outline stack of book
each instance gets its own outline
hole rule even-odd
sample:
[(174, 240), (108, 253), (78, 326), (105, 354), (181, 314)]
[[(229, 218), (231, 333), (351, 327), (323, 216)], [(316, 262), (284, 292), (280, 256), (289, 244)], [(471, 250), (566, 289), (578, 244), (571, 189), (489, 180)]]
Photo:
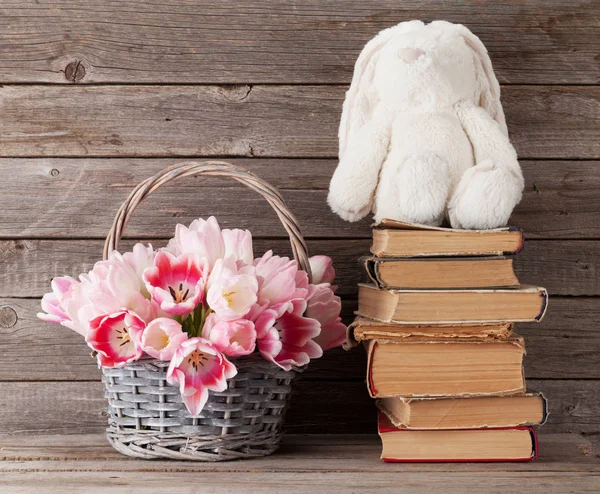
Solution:
[(525, 351), (523, 338), (513, 332), (513, 322), (540, 322), (547, 308), (547, 293), (544, 288), (521, 285), (514, 273), (512, 256), (522, 248), (523, 234), (519, 229), (509, 228), (481, 231), (455, 230), (384, 220), (373, 228), (372, 256), (362, 259), (372, 283), (359, 285), (359, 301), (356, 319), (349, 329), (349, 343), (363, 342), (368, 355), (367, 384), (370, 395), (377, 400), (379, 411), (379, 431), (383, 445), (382, 460), (387, 461), (515, 461), (532, 459), (537, 456), (537, 440), (532, 425), (544, 423), (547, 413), (546, 399), (540, 394), (526, 394), (522, 363)]

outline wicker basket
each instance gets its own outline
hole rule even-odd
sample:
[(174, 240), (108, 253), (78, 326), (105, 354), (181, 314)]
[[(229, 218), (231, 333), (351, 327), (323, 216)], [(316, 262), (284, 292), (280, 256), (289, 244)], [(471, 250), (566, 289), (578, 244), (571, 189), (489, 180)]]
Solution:
[[(101, 368), (108, 401), (109, 425), (107, 432), (108, 440), (117, 451), (127, 455), (147, 459), (162, 458), (204, 461), (219, 461), (269, 455), (277, 449), (281, 436), (285, 411), (291, 391), (291, 383), (299, 369), (285, 371), (256, 354), (232, 359), (238, 370), (237, 375), (228, 381), (228, 389), (223, 392), (211, 392), (207, 403), (199, 416), (192, 416), (183, 403), (177, 386), (170, 385), (165, 381), (168, 363), (148, 357), (120, 368)], [(307, 249), (296, 219), (287, 208), (283, 199), (276, 189), (250, 172), (222, 161), (207, 161), (199, 163), (183, 163), (172, 166), (141, 183), (132, 192), (120, 208), (105, 242), (104, 259), (117, 247), (124, 229), (138, 204), (160, 186), (178, 177), (201, 175), (233, 178), (262, 195), (273, 208), (289, 235), (294, 257), (311, 278)]]

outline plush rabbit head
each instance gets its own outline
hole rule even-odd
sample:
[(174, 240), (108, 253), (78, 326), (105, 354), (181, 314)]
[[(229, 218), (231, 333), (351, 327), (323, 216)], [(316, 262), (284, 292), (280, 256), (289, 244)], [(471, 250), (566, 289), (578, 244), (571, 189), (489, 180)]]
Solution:
[(356, 63), (352, 83), (345, 99), (339, 133), (341, 155), (353, 133), (377, 114), (377, 108), (381, 105), (402, 111), (427, 111), (451, 106), (460, 101), (470, 101), (486, 110), (500, 125), (504, 133), (507, 133), (504, 115), (500, 101), (500, 88), (493, 71), (490, 59), (484, 46), (479, 39), (464, 26), (442, 21), (435, 21), (427, 25), (421, 21), (415, 20), (398, 24), (381, 32), (364, 47)]
[(357, 221), (373, 211), (376, 220), (387, 218), (437, 225), (447, 218), (455, 228), (492, 228), (506, 224), (514, 207), (520, 200), (523, 187), (523, 179), (514, 148), (510, 144), (500, 97), (500, 88), (484, 45), (466, 27), (438, 20), (427, 25), (420, 21), (409, 21), (382, 31), (365, 46), (356, 62), (353, 78), (344, 102), (339, 131), (339, 164), (331, 180), (328, 202), (333, 211), (347, 221)]

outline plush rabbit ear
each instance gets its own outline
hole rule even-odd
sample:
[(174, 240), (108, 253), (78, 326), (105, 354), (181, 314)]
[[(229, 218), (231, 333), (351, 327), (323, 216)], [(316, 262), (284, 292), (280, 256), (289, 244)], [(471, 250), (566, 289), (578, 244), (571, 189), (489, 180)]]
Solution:
[(352, 81), (344, 102), (338, 135), (339, 139), (339, 154), (340, 160), (346, 149), (347, 145), (351, 140), (352, 135), (362, 127), (369, 120), (379, 100), (378, 96), (372, 86), (372, 81), (376, 64), (380, 51), (390, 39), (402, 32), (406, 32), (415, 28), (424, 26), (422, 21), (408, 21), (384, 30), (379, 33), (365, 45), (359, 56), (355, 65)]
[(473, 34), (469, 29), (462, 25), (457, 25), (460, 34), (463, 38), (468, 47), (472, 49), (475, 55), (479, 95), (479, 105), (487, 111), (498, 123), (505, 134), (508, 135), (504, 112), (500, 100), (500, 86), (493, 70), (492, 64), (486, 48), (478, 37)]

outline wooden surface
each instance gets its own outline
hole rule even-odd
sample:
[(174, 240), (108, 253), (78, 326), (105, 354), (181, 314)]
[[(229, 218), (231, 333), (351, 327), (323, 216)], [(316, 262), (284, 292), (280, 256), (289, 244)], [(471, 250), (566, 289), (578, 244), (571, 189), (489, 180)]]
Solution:
[[(146, 492), (195, 491), (193, 481), (214, 492), (236, 492), (261, 482), (261, 492), (332, 490), (336, 491), (425, 492), (437, 487), (445, 492), (514, 492), (526, 485), (530, 492), (597, 492), (600, 391), (600, 68), (599, 3), (586, 0), (477, 1), (358, 1), (248, 2), (188, 0), (137, 2), (106, 0), (7, 0), (0, 3), (0, 405), (0, 485), (8, 492), (38, 491), (42, 481), (49, 492), (80, 492), (83, 481), (91, 492), (128, 492), (143, 485)], [(374, 406), (364, 387), (364, 352), (335, 350), (313, 364), (296, 384), (286, 430), (295, 433), (367, 433), (371, 436), (290, 437), (281, 454), (268, 459), (222, 465), (132, 461), (116, 455), (101, 438), (107, 415), (96, 366), (79, 336), (66, 329), (38, 321), (39, 300), (54, 276), (88, 270), (101, 255), (102, 240), (121, 201), (138, 182), (177, 160), (220, 156), (247, 167), (278, 186), (303, 226), (311, 251), (334, 257), (347, 323), (356, 305), (356, 284), (362, 276), (357, 259), (369, 251), (369, 220), (349, 225), (330, 212), (325, 202), (329, 180), (337, 163), (337, 129), (344, 92), (350, 82), (354, 61), (364, 43), (383, 28), (416, 17), (466, 23), (487, 45), (499, 80), (511, 138), (518, 151), (526, 182), (525, 193), (510, 222), (525, 229), (528, 242), (514, 262), (521, 281), (547, 286), (552, 297), (545, 322), (518, 326), (529, 351), (525, 361), (529, 389), (543, 391), (549, 400), (551, 416), (540, 432), (542, 460), (534, 463), (502, 465), (384, 465), (378, 462)], [(126, 236), (163, 245), (178, 223), (214, 214), (223, 226), (252, 228), (257, 254), (270, 248), (289, 255), (284, 231), (265, 203), (251, 192), (225, 181), (192, 179), (162, 189), (137, 210)]]
[[(56, 276), (69, 275), (76, 277), (79, 273), (89, 270), (98, 259), (102, 250), (103, 240), (46, 240), (20, 239), (4, 241), (0, 240), (0, 258), (3, 263), (3, 269), (0, 273), (0, 297), (41, 297), (48, 289), (51, 279)], [(515, 270), (522, 283), (539, 284), (547, 288), (552, 295), (569, 295), (592, 296), (600, 295), (600, 245), (596, 241), (578, 240), (533, 241), (529, 240), (522, 252), (514, 259)], [(334, 261), (337, 271), (338, 294), (349, 299), (357, 297), (357, 283), (368, 279), (358, 261), (358, 256), (368, 254), (371, 243), (370, 239), (314, 239), (307, 241), (310, 251), (316, 253), (326, 252)], [(292, 255), (288, 239), (257, 239), (254, 243), (255, 254), (261, 255), (268, 249), (287, 255)], [(166, 240), (140, 239), (157, 247), (166, 245)], [(125, 250), (133, 245), (133, 241), (124, 241), (122, 245)]]
[[(136, 184), (169, 164), (175, 163), (175, 159), (71, 159), (54, 158), (0, 159), (0, 177), (3, 205), (0, 238), (105, 238), (117, 208)], [(510, 221), (524, 230), (528, 239), (600, 239), (600, 161), (578, 160), (521, 160), (526, 182), (523, 198)], [(140, 205), (125, 234), (133, 238), (164, 237), (172, 236), (175, 222), (189, 223), (198, 216), (216, 215), (223, 226), (238, 227), (251, 227), (255, 237), (283, 237), (285, 232), (268, 207), (251, 191), (222, 180), (195, 179), (183, 183), (176, 182), (158, 190), (148, 201)], [(244, 166), (269, 179), (284, 191), (285, 198), (309, 237), (344, 238), (369, 238), (369, 218), (357, 223), (347, 223), (331, 213), (326, 203), (327, 188), (336, 160), (308, 159), (231, 159), (233, 163)], [(354, 252), (356, 258), (367, 251)]]
[[(46, 381), (42, 382), (0, 382), (0, 393), (4, 397), (0, 407), (0, 419), (4, 430), (30, 435), (50, 434), (100, 433), (106, 428), (107, 420), (106, 405), (101, 384), (95, 381)], [(295, 382), (291, 405), (287, 415), (286, 430), (295, 433), (325, 433), (336, 434), (351, 431), (358, 433), (376, 433), (376, 427), (373, 419), (376, 415), (374, 401), (368, 397), (364, 381), (357, 379), (339, 379), (334, 382), (316, 377), (306, 376)], [(596, 434), (600, 427), (600, 417), (597, 412), (600, 402), (600, 380), (554, 379), (550, 380), (528, 379), (528, 391), (542, 391), (549, 401), (550, 416), (546, 425), (540, 429), (540, 435), (558, 432), (572, 432)]]
[[(35, 316), (39, 309), (39, 299), (0, 298), (0, 334), (3, 344), (0, 350), (0, 381), (36, 381), (42, 376), (47, 380), (96, 380), (99, 376), (96, 361), (89, 356), (90, 350), (77, 333), (41, 324)], [(597, 329), (597, 322), (600, 317), (600, 308), (592, 297), (563, 297), (552, 299), (552, 309), (541, 324), (519, 324), (516, 329), (526, 340), (527, 355), (525, 359), (526, 377), (538, 379), (600, 379), (600, 335)], [(341, 350), (330, 351), (324, 358), (314, 361), (303, 375), (305, 379), (365, 379), (365, 358), (363, 350), (358, 348), (349, 353)], [(345, 298), (343, 312), (345, 321), (350, 321), (357, 301)], [(577, 325), (573, 324), (572, 317), (577, 314)], [(25, 344), (27, 351), (22, 351)]]
[(376, 435), (286, 436), (279, 452), (267, 458), (212, 464), (195, 462), (143, 461), (127, 458), (113, 451), (99, 433), (67, 436), (0, 436), (0, 481), (7, 492), (16, 493), (38, 491), (53, 493), (79, 493), (84, 485), (86, 493), (133, 492), (138, 489), (148, 493), (181, 492), (185, 493), (204, 492), (229, 493), (247, 492), (276, 493), (291, 489), (299, 493), (312, 493), (324, 490), (336, 492), (421, 493), (427, 492), (462, 493), (494, 493), (521, 492), (524, 487), (532, 494), (561, 493), (597, 493), (600, 480), (600, 459), (592, 451), (592, 444), (585, 436), (574, 434), (547, 434), (540, 437), (541, 458), (535, 462), (512, 463), (414, 464), (386, 464), (379, 461), (380, 445)]
[(390, 0), (366, 2), (361, 0), (307, 1), (302, 2), (213, 0), (209, 1), (129, 2), (85, 0), (54, 0), (48, 3), (36, 0), (3, 0), (0, 10), (4, 22), (0, 40), (0, 82), (105, 83), (347, 83), (351, 77), (353, 64), (365, 43), (379, 31), (402, 21), (421, 18), (426, 21), (440, 19), (467, 24), (485, 43), (492, 56), (498, 77), (504, 83), (549, 84), (596, 84), (600, 78), (600, 68), (597, 63), (597, 3), (584, 0), (533, 0), (513, 2), (494, 1)]
[[(277, 85), (185, 86), (145, 85), (10, 86), (0, 88), (3, 115), (2, 156), (166, 156), (321, 157), (337, 156), (337, 129), (346, 86)], [(596, 139), (600, 130), (598, 117), (600, 86), (540, 86), (516, 85), (503, 88), (502, 100), (512, 141), (521, 158), (600, 158), (600, 142)]]

